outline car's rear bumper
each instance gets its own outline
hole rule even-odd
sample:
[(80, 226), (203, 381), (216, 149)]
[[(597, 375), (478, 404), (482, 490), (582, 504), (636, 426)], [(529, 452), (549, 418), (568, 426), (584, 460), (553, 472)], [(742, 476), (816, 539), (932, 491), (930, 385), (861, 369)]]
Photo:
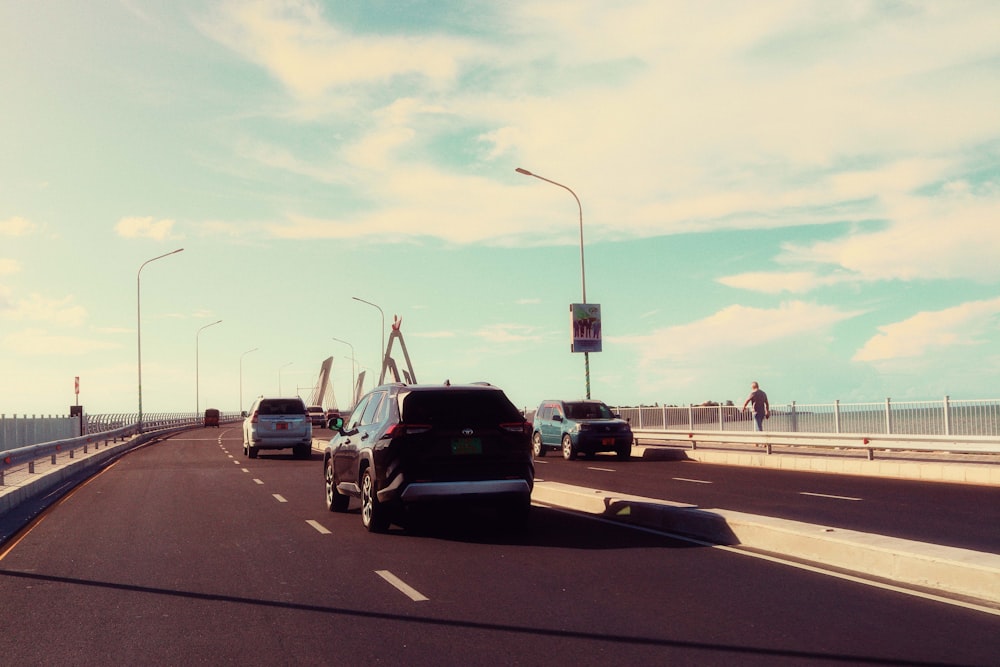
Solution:
[(303, 445), (312, 445), (312, 439), (311, 434), (308, 436), (282, 437), (274, 437), (254, 438), (252, 441), (252, 446), (262, 449), (280, 449)]
[(428, 502), (461, 497), (512, 496), (522, 496), (530, 499), (531, 486), (526, 479), (506, 479), (502, 480), (455, 481), (441, 482), (417, 482), (407, 485), (400, 493), (399, 489), (391, 486), (378, 492), (379, 500), (385, 502), (397, 498), (406, 503)]
[(622, 448), (631, 447), (633, 440), (632, 434), (620, 434), (578, 433), (576, 438), (574, 444), (579, 451), (587, 452), (608, 451), (616, 451)]

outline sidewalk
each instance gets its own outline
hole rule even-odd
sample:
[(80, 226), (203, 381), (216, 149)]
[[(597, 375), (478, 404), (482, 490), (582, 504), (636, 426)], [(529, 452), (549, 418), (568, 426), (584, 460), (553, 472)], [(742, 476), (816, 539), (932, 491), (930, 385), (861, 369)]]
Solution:
[(632, 456), (650, 460), (690, 460), (713, 464), (760, 467), (784, 470), (808, 471), (830, 474), (844, 474), (953, 483), (1000, 486), (1000, 455), (978, 454), (954, 454), (946, 452), (902, 451), (882, 450), (875, 460), (868, 460), (861, 450), (772, 446), (772, 454), (751, 445), (725, 444), (700, 445), (693, 450), (687, 442), (679, 441), (675, 444), (639, 445), (633, 447)]

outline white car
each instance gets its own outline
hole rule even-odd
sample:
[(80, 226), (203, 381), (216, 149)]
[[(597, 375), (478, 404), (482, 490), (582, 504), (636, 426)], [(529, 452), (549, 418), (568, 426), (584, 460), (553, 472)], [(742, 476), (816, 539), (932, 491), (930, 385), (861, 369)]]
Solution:
[(257, 458), (260, 449), (292, 449), (295, 456), (299, 458), (308, 458), (312, 450), (312, 420), (300, 398), (261, 397), (255, 401), (243, 423), (243, 438), (244, 454), (250, 458)]

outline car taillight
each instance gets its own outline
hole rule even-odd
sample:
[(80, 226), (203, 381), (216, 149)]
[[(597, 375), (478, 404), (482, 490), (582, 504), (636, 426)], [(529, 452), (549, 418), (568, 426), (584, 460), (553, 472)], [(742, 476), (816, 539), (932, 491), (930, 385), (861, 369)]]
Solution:
[(251, 418), (251, 423), (254, 424), (258, 423), (258, 412), (259, 411), (255, 410), (252, 415)]
[(531, 432), (531, 425), (527, 422), (511, 422), (507, 423), (502, 423), (498, 426), (503, 430), (515, 433), (530, 434)]
[(414, 424), (399, 422), (390, 427), (383, 436), (383, 439), (389, 439), (406, 435), (411, 435), (423, 433), (431, 430), (431, 425), (427, 424)]

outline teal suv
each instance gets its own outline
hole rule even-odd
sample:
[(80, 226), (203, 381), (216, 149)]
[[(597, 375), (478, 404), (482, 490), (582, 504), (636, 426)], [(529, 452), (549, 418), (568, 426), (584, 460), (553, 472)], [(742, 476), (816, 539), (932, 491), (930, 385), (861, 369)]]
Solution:
[(534, 456), (543, 457), (548, 449), (561, 449), (565, 460), (576, 459), (578, 455), (592, 455), (598, 452), (611, 451), (616, 453), (619, 459), (626, 460), (630, 457), (633, 440), (633, 436), (629, 423), (613, 413), (609, 407), (601, 401), (592, 400), (571, 401), (549, 400), (542, 402), (535, 413), (532, 432), (532, 443)]

